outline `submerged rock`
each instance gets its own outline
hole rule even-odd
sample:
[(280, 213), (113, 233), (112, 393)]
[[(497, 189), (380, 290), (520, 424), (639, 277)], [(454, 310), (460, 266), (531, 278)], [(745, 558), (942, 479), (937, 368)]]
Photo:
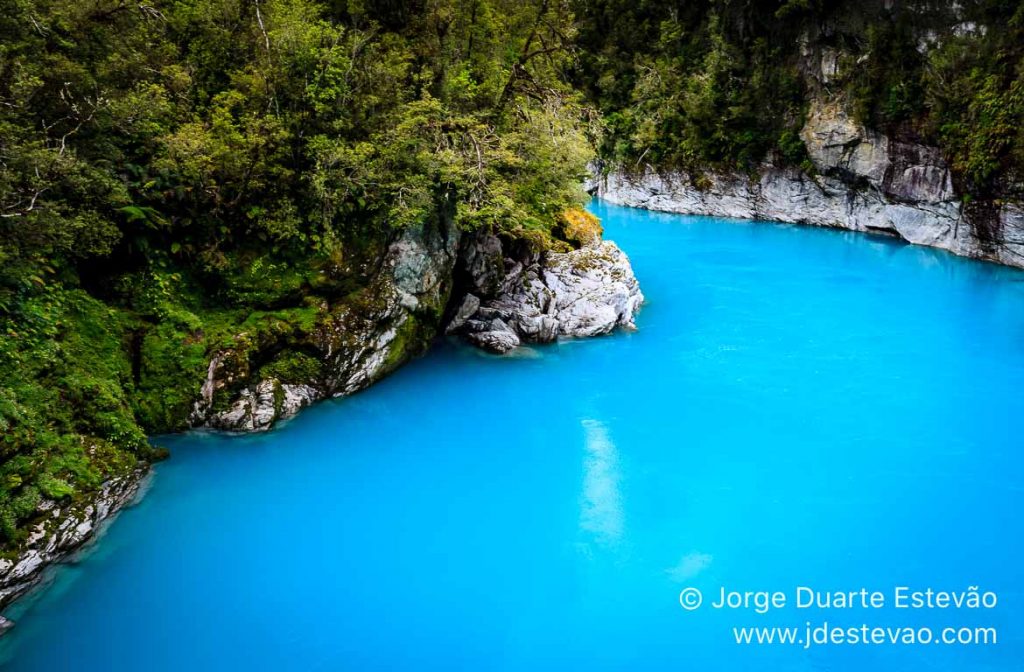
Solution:
[[(448, 333), (460, 333), (471, 343), (492, 352), (506, 353), (524, 342), (542, 343), (551, 342), (561, 337), (589, 337), (608, 333), (618, 327), (635, 328), (634, 317), (644, 298), (626, 255), (613, 242), (596, 239), (589, 244), (570, 252), (522, 253), (519, 258), (504, 257), (503, 272), (495, 273), (493, 264), (488, 266), (487, 283), (493, 288), (480, 299), (470, 293), (462, 302), (448, 326)], [(469, 242), (463, 253), (464, 267), (471, 279), (469, 287), (482, 293), (486, 285), (475, 276), (479, 258), (495, 254), (494, 236), (485, 236)]]
[(516, 333), (510, 328), (502, 323), (501, 328), (492, 329), (485, 331), (468, 333), (466, 337), (473, 344), (485, 350), (499, 354), (504, 354), (516, 348), (520, 345), (520, 340)]

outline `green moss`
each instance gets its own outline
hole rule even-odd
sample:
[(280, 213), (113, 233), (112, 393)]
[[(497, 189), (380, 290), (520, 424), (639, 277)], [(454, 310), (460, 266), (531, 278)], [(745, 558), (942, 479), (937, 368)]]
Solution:
[(410, 359), (423, 353), (427, 349), (434, 331), (414, 316), (410, 316), (398, 327), (394, 338), (388, 347), (388, 352), (384, 364), (380, 370), (383, 375), (391, 372)]
[(269, 307), (296, 300), (317, 276), (316, 269), (303, 265), (298, 265), (275, 259), (270, 255), (264, 254), (240, 262), (238, 267), (225, 275), (226, 294), (229, 301), (234, 304)]
[(288, 350), (280, 354), (270, 363), (260, 368), (259, 379), (274, 378), (283, 383), (298, 384), (308, 384), (319, 379), (322, 374), (322, 361), (306, 353), (292, 350)]
[(74, 493), (74, 488), (66, 481), (49, 474), (42, 474), (39, 480), (39, 488), (42, 494), (52, 499), (59, 499)]
[(163, 271), (125, 277), (120, 289), (128, 288), (133, 301), (124, 307), (108, 305), (81, 290), (56, 286), (25, 304), (21, 319), (0, 318), (0, 328), (11, 337), (0, 341), (0, 430), (0, 529), (6, 544), (17, 543), (38, 515), (36, 509), (43, 498), (86, 502), (107, 478), (134, 470), (140, 462), (161, 458), (161, 451), (147, 444), (145, 432), (160, 433), (184, 429), (214, 353), (226, 351), (233, 355), (229, 363), (240, 386), (250, 380), (250, 373), (267, 353), (280, 352), (259, 368), (261, 374), (287, 382), (308, 382), (320, 376), (320, 361), (304, 351), (321, 316), (320, 300), (278, 310), (204, 309), (186, 277)]
[(208, 359), (206, 341), (201, 331), (186, 331), (178, 324), (167, 322), (149, 326), (143, 333), (140, 348), (137, 354), (139, 378), (135, 391), (135, 408), (139, 423), (151, 432), (160, 433), (178, 430), (185, 427), (193, 401), (197, 398), (200, 387), (205, 376)]
[(0, 319), (0, 328), (19, 337), (0, 341), (0, 378), (5, 382), (0, 391), (0, 453), (0, 530), (8, 543), (23, 539), (27, 524), (38, 516), (36, 508), (44, 498), (86, 502), (107, 477), (127, 472), (151, 454), (143, 432), (135, 422), (128, 396), (131, 386), (131, 362), (123, 345), (131, 318), (118, 309), (110, 308), (80, 290), (67, 290), (56, 285), (26, 305), (34, 319), (21, 320), (17, 331), (10, 319)]
[(280, 381), (274, 381), (272, 390), (273, 396), (274, 416), (275, 420), (280, 418), (284, 405), (285, 394)]

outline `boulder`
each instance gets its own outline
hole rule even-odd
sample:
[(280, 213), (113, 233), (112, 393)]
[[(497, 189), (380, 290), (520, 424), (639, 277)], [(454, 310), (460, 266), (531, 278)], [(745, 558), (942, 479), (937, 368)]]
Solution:
[(479, 332), (474, 332), (467, 334), (467, 340), (479, 347), (488, 351), (499, 354), (504, 354), (516, 348), (520, 345), (520, 338), (510, 329), (507, 328), (502, 330), (491, 330)]
[(447, 334), (455, 333), (464, 325), (469, 318), (475, 314), (480, 307), (480, 299), (475, 295), (470, 293), (465, 296), (455, 314), (446, 329)]
[[(498, 292), (480, 301), (473, 314), (462, 320), (463, 308), (475, 304), (464, 300), (448, 328), (449, 333), (462, 333), (470, 343), (494, 352), (507, 352), (523, 342), (546, 343), (561, 337), (586, 337), (606, 334), (618, 327), (634, 328), (634, 317), (644, 299), (627, 256), (611, 241), (594, 240), (591, 244), (568, 252), (550, 252), (521, 261), (506, 261), (506, 267), (516, 270), (511, 282), (508, 276)], [(469, 242), (464, 263), (471, 264), (481, 257)], [(491, 250), (491, 240), (485, 237), (478, 242)]]

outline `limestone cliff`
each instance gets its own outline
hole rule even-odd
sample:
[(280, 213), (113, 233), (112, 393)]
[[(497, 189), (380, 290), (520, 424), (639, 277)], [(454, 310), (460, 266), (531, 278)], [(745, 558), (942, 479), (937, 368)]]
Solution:
[(634, 317), (644, 299), (626, 255), (612, 241), (590, 240), (577, 249), (565, 252), (532, 253), (527, 250), (516, 251), (493, 235), (479, 235), (466, 240), (463, 256), (467, 261), (462, 267), (465, 279), (465, 293), (447, 328), (448, 333), (459, 333), (472, 344), (495, 353), (509, 352), (523, 342), (548, 343), (563, 337), (587, 337), (606, 334), (618, 327), (634, 329)]
[(403, 232), (387, 249), (378, 271), (368, 286), (349, 300), (319, 306), (314, 323), (289, 345), (320, 363), (320, 373), (302, 380), (283, 380), (273, 375), (264, 375), (241, 361), (237, 350), (230, 347), (214, 354), (190, 419), (192, 425), (232, 431), (262, 431), (319, 399), (350, 394), (367, 387), (409, 359), (425, 351), (436, 334), (450, 294), (460, 235), (450, 218), (436, 220)]
[[(470, 343), (502, 353), (524, 341), (549, 342), (558, 338), (605, 334), (619, 326), (630, 328), (643, 297), (625, 254), (613, 243), (596, 239), (577, 249), (559, 252), (535, 252), (526, 242), (483, 234), (462, 235), (449, 217), (440, 217), (399, 233), (384, 249), (365, 286), (335, 302), (322, 301), (306, 309), (307, 320), (294, 323), (275, 322), (236, 334), (231, 344), (212, 352), (203, 381), (196, 381), (197, 393), (189, 421), (192, 426), (239, 432), (263, 431), (317, 400), (351, 394), (368, 386), (427, 349), (440, 334), (461, 333)], [(0, 560), (0, 609), (38, 583), (44, 569), (86, 543), (101, 524), (134, 499), (147, 470), (141, 469), (106, 483), (94, 501), (79, 507), (62, 507), (49, 499), (41, 504), (40, 521), (15, 558)], [(280, 362), (297, 359), (309, 365), (305, 368), (280, 366)], [(12, 625), (0, 616), (0, 632)]]
[(693, 174), (676, 171), (661, 171), (646, 165), (600, 167), (588, 189), (612, 203), (676, 213), (763, 219), (890, 234), (912, 243), (945, 249), (956, 254), (1024, 268), (1024, 204), (1010, 195), (982, 199), (966, 197), (939, 148), (922, 143), (912, 132), (895, 129), (893, 136), (865, 127), (850, 114), (842, 83), (857, 66), (858, 59), (805, 36), (801, 44), (801, 70), (811, 99), (800, 135), (811, 163), (803, 169), (779, 166), (769, 158), (752, 174), (711, 170)]

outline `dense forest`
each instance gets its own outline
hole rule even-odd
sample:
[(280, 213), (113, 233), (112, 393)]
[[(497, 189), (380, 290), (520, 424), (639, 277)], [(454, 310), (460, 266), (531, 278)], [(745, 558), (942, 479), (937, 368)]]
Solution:
[[(634, 166), (753, 170), (765, 160), (808, 167), (799, 132), (812, 96), (841, 97), (865, 125), (942, 147), (967, 198), (1019, 194), (1024, 156), (1024, 3), (990, 0), (959, 2), (826, 2), (822, 0), (518, 0), (0, 0), (0, 535), (7, 553), (18, 546), (44, 501), (86, 497), (110, 477), (158, 457), (146, 436), (185, 428), (211, 353), (222, 343), (304, 331), (322, 303), (357, 298), (366, 283), (366, 266), (400, 229), (446, 215), (464, 230), (492, 230), (542, 248), (556, 244), (563, 213), (584, 203), (581, 181), (592, 158)], [(298, 351), (262, 364), (284, 380), (315, 376), (320, 362)], [(807, 54), (836, 53), (838, 78), (826, 84), (807, 74)]]
[[(154, 456), (145, 436), (184, 428), (212, 350), (242, 333), (253, 342), (308, 330), (322, 303), (357, 296), (368, 278), (364, 269), (395, 230), (448, 210), (462, 229), (491, 228), (545, 246), (560, 212), (584, 201), (580, 183), (589, 153), (583, 107), (565, 79), (573, 29), (569, 7), (549, 0), (421, 3), (297, 0), (3, 0), (0, 15), (0, 446), (0, 531), (8, 547), (22, 538), (41, 501), (77, 497)], [(315, 375), (320, 362), (299, 352), (264, 365), (286, 380)]]
[[(976, 0), (967, 2), (876, 0), (829, 2), (824, 0), (671, 2), (612, 0), (579, 3), (577, 7), (578, 47), (574, 81), (600, 112), (607, 126), (601, 142), (602, 155), (627, 164), (647, 163), (659, 167), (753, 169), (766, 159), (799, 167), (807, 158), (799, 135), (810, 97), (842, 99), (861, 123), (887, 134), (941, 147), (961, 182), (961, 191), (978, 197), (1022, 192), (1024, 157), (1024, 3), (1008, 0)], [(830, 56), (834, 78), (821, 81), (822, 56)]]

